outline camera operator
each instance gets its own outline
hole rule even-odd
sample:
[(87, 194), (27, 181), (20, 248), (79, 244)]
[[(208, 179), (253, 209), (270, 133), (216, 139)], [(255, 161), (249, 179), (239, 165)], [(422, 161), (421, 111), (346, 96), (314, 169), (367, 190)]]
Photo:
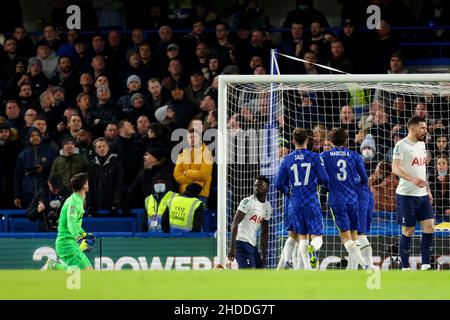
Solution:
[(31, 221), (35, 221), (39, 220), (39, 231), (46, 232), (57, 231), (60, 210), (65, 200), (68, 196), (68, 190), (63, 185), (61, 176), (56, 174), (51, 176), (34, 197), (27, 211), (27, 216)]

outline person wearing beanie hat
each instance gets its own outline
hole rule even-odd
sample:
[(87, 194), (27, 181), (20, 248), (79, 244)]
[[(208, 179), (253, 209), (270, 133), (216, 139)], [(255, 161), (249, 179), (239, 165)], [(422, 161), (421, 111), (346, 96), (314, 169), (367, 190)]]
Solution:
[(171, 229), (179, 230), (187, 232), (200, 232), (202, 227), (203, 214), (205, 207), (204, 203), (198, 198), (202, 190), (202, 186), (199, 184), (194, 182), (187, 185), (183, 194), (174, 196), (165, 210), (161, 218), (161, 228), (164, 233), (170, 233)]
[[(127, 207), (130, 208), (141, 207), (145, 199), (146, 207), (147, 208), (148, 197), (152, 198), (159, 204), (161, 199), (169, 192), (173, 193), (175, 184), (173, 178), (162, 149), (158, 148), (148, 148), (143, 157), (143, 168), (139, 173), (129, 189), (127, 201)], [(158, 184), (164, 183), (163, 190), (161, 185), (156, 186), (157, 182), (154, 181), (157, 176), (162, 181)], [(143, 221), (143, 228), (146, 232), (148, 225), (146, 222)], [(149, 213), (149, 217), (154, 214)], [(163, 211), (158, 215), (161, 216)]]
[(70, 182), (71, 178), (76, 174), (88, 171), (88, 167), (89, 163), (87, 157), (79, 154), (79, 150), (76, 146), (76, 141), (73, 137), (69, 135), (62, 140), (62, 149), (60, 150), (60, 154), (54, 161), (51, 167), (50, 175), (57, 175), (61, 176), (64, 187), (71, 191)]
[(32, 65), (36, 64), (42, 68), (42, 64), (41, 60), (36, 57), (33, 57), (29, 59), (28, 64), (28, 68), (31, 68)]
[(364, 161), (368, 161), (372, 160), (375, 156), (376, 152), (376, 145), (375, 140), (372, 134), (367, 134), (362, 143), (361, 142), (360, 150), (363, 157)]
[(157, 121), (163, 124), (168, 124), (174, 120), (175, 120), (175, 113), (172, 108), (168, 105), (166, 105), (159, 108), (155, 111), (155, 117)]
[(126, 114), (132, 110), (133, 109), (133, 105), (131, 99), (131, 98), (134, 94), (138, 93), (141, 88), (141, 80), (139, 76), (135, 75), (132, 75), (127, 78), (127, 82), (128, 92), (120, 97), (117, 103), (118, 108), (122, 113), (122, 117), (126, 117)]
[(49, 84), (49, 80), (42, 72), (43, 68), (41, 60), (36, 57), (33, 57), (29, 59), (28, 64), (28, 68), (29, 74), (31, 77), (31, 84), (34, 92), (36, 96), (40, 96), (41, 94), (47, 90)]
[[(132, 75), (127, 78), (127, 84), (128, 88), (129, 86), (132, 82), (137, 82), (135, 83), (139, 84), (139, 88), (134, 90), (134, 91), (138, 91), (136, 90), (140, 89), (141, 84), (141, 80), (139, 76), (135, 75)], [(129, 89), (131, 90), (130, 87)]]

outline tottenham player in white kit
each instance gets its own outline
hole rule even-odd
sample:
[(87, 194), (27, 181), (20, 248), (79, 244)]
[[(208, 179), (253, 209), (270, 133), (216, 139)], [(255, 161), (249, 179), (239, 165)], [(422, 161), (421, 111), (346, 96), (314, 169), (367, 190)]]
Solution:
[[(241, 201), (234, 217), (231, 229), (232, 233), (231, 238), (231, 246), (228, 255), (230, 262), (236, 259), (240, 269), (249, 268), (262, 268), (265, 266), (268, 244), (268, 234), (269, 226), (268, 222), (272, 214), (272, 208), (270, 204), (265, 198), (269, 190), (269, 180), (263, 176), (259, 176), (254, 183), (254, 194), (246, 198)], [(260, 238), (261, 256), (257, 247), (257, 233), (261, 225), (261, 236)]]
[(400, 181), (396, 191), (397, 210), (399, 221), (402, 227), (402, 235), (399, 249), (403, 270), (410, 270), (409, 257), (416, 223), (420, 222), (422, 229), (422, 235), (420, 248), (422, 260), (421, 270), (425, 270), (430, 269), (430, 259), (433, 249), (433, 237), (435, 229), (434, 224), (434, 214), (432, 206), (433, 199), (426, 178), (426, 159), (427, 155), (425, 143), (427, 132), (427, 126), (424, 118), (414, 116), (407, 122), (408, 132), (408, 136), (397, 143), (394, 148), (393, 165), (392, 164), (393, 173), (400, 177)]

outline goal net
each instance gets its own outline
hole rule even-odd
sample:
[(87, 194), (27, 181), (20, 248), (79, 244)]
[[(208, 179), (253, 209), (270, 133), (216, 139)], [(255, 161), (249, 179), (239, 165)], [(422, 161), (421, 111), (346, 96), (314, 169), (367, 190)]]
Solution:
[[(319, 153), (332, 147), (327, 133), (334, 127), (344, 127), (349, 134), (348, 147), (362, 155), (375, 201), (375, 205), (369, 238), (373, 248), (374, 261), (382, 270), (399, 268), (398, 246), (402, 230), (397, 222), (395, 191), (398, 181), (391, 169), (393, 146), (407, 135), (406, 123), (413, 114), (426, 118), (428, 129), (426, 144), (428, 152), (427, 165), (428, 178), (434, 197), (437, 229), (433, 257), (435, 268), (449, 268), (450, 252), (449, 228), (450, 204), (449, 159), (450, 93), (450, 75), (427, 74), (423, 75), (382, 75), (244, 76), (219, 76), (219, 130), (218, 153), (219, 158), (218, 213), (218, 261), (225, 266), (230, 242), (230, 229), (233, 217), (241, 200), (253, 194), (253, 183), (258, 175), (267, 176), (272, 183), (268, 197), (273, 209), (273, 214), (269, 223), (269, 239), (268, 268), (275, 268), (288, 233), (284, 226), (285, 199), (274, 187), (274, 179), (283, 156), (292, 151), (291, 134), (295, 127), (312, 129), (314, 138), (314, 151)], [(345, 268), (347, 254), (340, 240), (326, 201), (326, 195), (320, 192), (324, 226), (324, 244), (319, 254), (321, 269)], [(419, 226), (415, 233), (410, 264), (415, 269), (420, 262), (420, 242), (421, 232)]]

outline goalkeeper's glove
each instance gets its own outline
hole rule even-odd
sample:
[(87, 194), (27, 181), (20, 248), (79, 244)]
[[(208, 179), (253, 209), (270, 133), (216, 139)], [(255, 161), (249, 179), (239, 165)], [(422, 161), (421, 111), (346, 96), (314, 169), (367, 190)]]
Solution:
[(95, 244), (96, 238), (93, 234), (89, 233), (84, 233), (77, 241), (78, 245), (79, 243), (80, 249), (84, 252), (90, 252), (90, 251)]

